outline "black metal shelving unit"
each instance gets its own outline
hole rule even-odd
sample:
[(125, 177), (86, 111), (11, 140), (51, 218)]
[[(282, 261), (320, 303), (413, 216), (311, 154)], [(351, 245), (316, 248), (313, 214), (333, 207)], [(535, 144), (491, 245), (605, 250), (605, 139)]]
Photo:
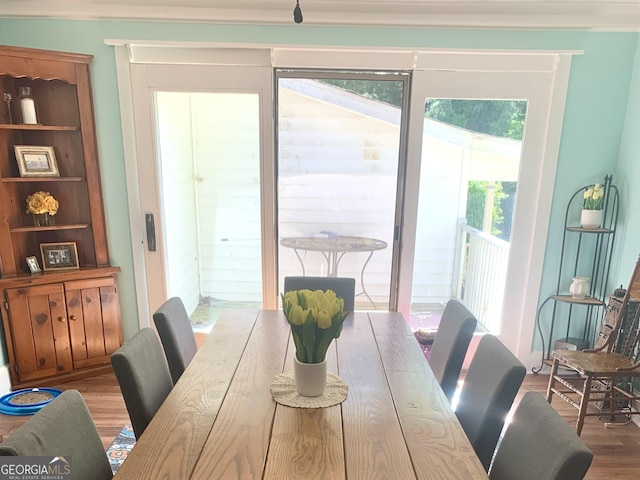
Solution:
[[(571, 322), (582, 314), (583, 322), (582, 339), (593, 345), (598, 321), (602, 316), (604, 301), (607, 295), (607, 280), (609, 276), (619, 210), (619, 191), (612, 181), (612, 175), (606, 175), (602, 184), (605, 192), (603, 207), (603, 216), (601, 228), (589, 229), (574, 225), (576, 221), (571, 216), (581, 208), (587, 186), (582, 187), (571, 196), (566, 207), (562, 242), (556, 289), (555, 293), (547, 297), (538, 308), (536, 316), (536, 327), (542, 343), (541, 366), (532, 368), (534, 375), (542, 370), (545, 364), (550, 364), (552, 347), (559, 338), (570, 338)], [(585, 299), (576, 299), (562, 291), (561, 284), (569, 278), (577, 276), (579, 267), (585, 268), (585, 263), (590, 264), (590, 293)], [(554, 337), (558, 314), (558, 303), (568, 304), (567, 323), (564, 337)], [(541, 322), (541, 314), (546, 306), (553, 306), (546, 336)]]

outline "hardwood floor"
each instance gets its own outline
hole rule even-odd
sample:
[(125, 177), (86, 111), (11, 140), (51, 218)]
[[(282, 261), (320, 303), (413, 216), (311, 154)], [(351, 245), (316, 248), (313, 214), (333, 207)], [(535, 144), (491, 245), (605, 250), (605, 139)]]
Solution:
[[(623, 425), (622, 423), (607, 427), (604, 426), (605, 418), (587, 417), (583, 428), (581, 437), (594, 454), (593, 462), (585, 478), (590, 480), (601, 479), (627, 479), (640, 477), (640, 427), (633, 423)], [(528, 374), (525, 379), (516, 399), (514, 406), (527, 391), (535, 390), (545, 394), (548, 382), (548, 375), (536, 375)], [(554, 396), (552, 405), (571, 426), (575, 427), (578, 411), (566, 402)]]
[[(76, 389), (81, 393), (87, 404), (96, 425), (105, 449), (109, 446), (125, 424), (130, 423), (129, 417), (115, 375), (111, 373), (90, 378), (52, 386), (61, 390)], [(5, 438), (9, 435), (27, 420), (30, 416), (9, 416), (0, 414), (0, 434)]]
[[(588, 417), (581, 436), (594, 453), (594, 460), (586, 478), (591, 480), (598, 479), (621, 479), (638, 478), (640, 474), (640, 428), (634, 424), (620, 425), (605, 428), (603, 422), (594, 417)], [(74, 388), (80, 391), (85, 399), (99, 431), (105, 450), (109, 445), (125, 423), (129, 423), (128, 415), (114, 374), (107, 374), (101, 376), (57, 385), (61, 390)], [(548, 377), (544, 375), (527, 375), (516, 402), (528, 391), (533, 390), (545, 393)], [(0, 415), (0, 434), (7, 436), (21, 425), (28, 417), (15, 417)], [(575, 422), (577, 411), (564, 402), (554, 399), (553, 405), (572, 426)]]

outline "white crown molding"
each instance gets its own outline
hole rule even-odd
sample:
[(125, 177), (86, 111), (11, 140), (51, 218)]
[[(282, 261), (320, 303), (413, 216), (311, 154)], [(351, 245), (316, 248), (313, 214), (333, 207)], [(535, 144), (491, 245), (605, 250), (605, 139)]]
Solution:
[[(300, 0), (304, 18), (300, 28), (316, 25), (392, 26), (413, 27), (505, 29), (578, 29), (618, 31), (640, 31), (640, 0), (613, 1), (603, 0), (491, 0), (475, 1), (453, 0)], [(36, 17), (51, 18), (230, 23), (255, 24), (293, 24), (293, 9), (296, 0), (56, 0), (1, 0), (0, 5), (0, 17)]]

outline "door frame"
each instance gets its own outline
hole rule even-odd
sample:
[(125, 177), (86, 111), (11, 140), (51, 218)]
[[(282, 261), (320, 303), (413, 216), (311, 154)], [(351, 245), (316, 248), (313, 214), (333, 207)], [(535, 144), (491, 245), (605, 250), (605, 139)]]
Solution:
[[(543, 193), (553, 190), (571, 59), (571, 54), (557, 54), (532, 58), (525, 55), (511, 55), (469, 58), (463, 60), (467, 65), (466, 69), (459, 65), (447, 64), (447, 58), (425, 55), (422, 68), (416, 68), (412, 83), (409, 158), (421, 159), (425, 98), (487, 99), (506, 100), (511, 99), (528, 100), (525, 133), (522, 145), (518, 187), (518, 197), (516, 202), (502, 315), (501, 341), (526, 365), (534, 365), (539, 355), (531, 356), (531, 349), (551, 208), (551, 196)], [(415, 245), (409, 246), (408, 242), (415, 238), (421, 161), (408, 162), (406, 195), (409, 200), (405, 205), (404, 216), (406, 221), (403, 237), (406, 241), (401, 250), (401, 275), (399, 283), (400, 310), (406, 317), (410, 312)], [(480, 334), (472, 343), (468, 360), (473, 356)]]

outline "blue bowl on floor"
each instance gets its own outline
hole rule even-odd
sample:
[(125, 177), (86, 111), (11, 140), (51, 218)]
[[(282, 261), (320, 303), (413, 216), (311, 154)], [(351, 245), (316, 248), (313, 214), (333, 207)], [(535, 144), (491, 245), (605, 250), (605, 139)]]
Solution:
[[(62, 393), (62, 390), (47, 388), (28, 388), (15, 391), (0, 397), (0, 413), (7, 415), (17, 416), (32, 415), (49, 403)], [(28, 393), (37, 393), (37, 392), (50, 394), (51, 397), (42, 402), (36, 403), (23, 404), (15, 403), (16, 399), (21, 396)]]

